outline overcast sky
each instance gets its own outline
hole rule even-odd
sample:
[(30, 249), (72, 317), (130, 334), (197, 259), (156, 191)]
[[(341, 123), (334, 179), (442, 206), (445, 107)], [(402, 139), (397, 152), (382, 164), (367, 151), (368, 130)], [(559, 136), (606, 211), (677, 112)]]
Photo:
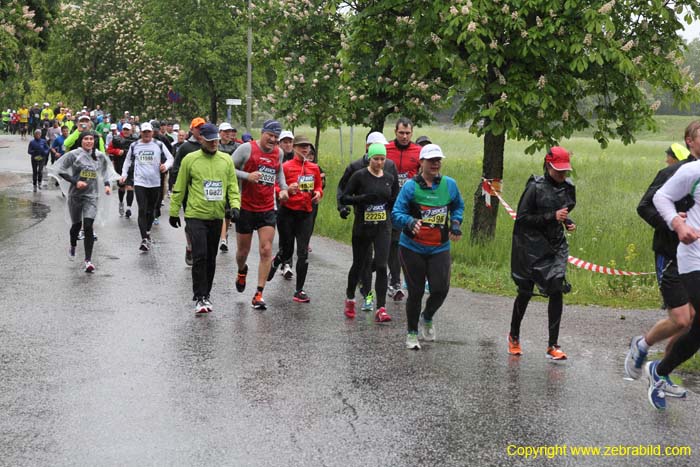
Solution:
[[(684, 32), (680, 34), (689, 42), (696, 38), (700, 38), (700, 21), (694, 21), (691, 25), (687, 25)], [(682, 19), (681, 21), (685, 26), (685, 23)]]

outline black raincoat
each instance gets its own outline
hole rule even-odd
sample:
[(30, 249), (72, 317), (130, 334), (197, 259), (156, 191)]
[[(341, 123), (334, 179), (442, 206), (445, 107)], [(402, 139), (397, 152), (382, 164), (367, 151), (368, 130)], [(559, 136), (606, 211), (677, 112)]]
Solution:
[(563, 292), (568, 254), (568, 245), (563, 224), (555, 219), (556, 211), (566, 207), (571, 212), (576, 205), (575, 187), (569, 178), (559, 185), (548, 175), (542, 176), (531, 176), (518, 205), (517, 214), (512, 238), (511, 275), (520, 292), (531, 293), (534, 282), (542, 294), (549, 295)]

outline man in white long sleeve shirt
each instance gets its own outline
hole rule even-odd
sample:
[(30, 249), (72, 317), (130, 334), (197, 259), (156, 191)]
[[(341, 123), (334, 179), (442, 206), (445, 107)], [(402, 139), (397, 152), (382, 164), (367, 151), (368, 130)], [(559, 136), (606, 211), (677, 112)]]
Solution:
[[(644, 368), (649, 381), (648, 398), (651, 404), (658, 409), (666, 409), (666, 395), (665, 391), (669, 374), (679, 365), (695, 354), (700, 347), (700, 315), (696, 312), (700, 307), (700, 236), (700, 161), (684, 164), (656, 193), (653, 199), (654, 205), (668, 226), (677, 233), (680, 243), (677, 250), (678, 270), (694, 313), (689, 331), (679, 337), (668, 354), (660, 361), (649, 361)], [(700, 156), (700, 121), (694, 121), (686, 128), (685, 137), (686, 146), (694, 157)], [(694, 204), (685, 215), (676, 211), (675, 202), (689, 195), (693, 198)]]
[(135, 195), (139, 209), (138, 222), (141, 238), (140, 251), (145, 252), (149, 251), (151, 244), (150, 232), (159, 200), (159, 194), (161, 187), (161, 173), (165, 173), (172, 165), (174, 160), (171, 154), (163, 143), (153, 138), (153, 130), (150, 124), (146, 122), (141, 125), (141, 132), (140, 139), (131, 145), (125, 159), (122, 171), (121, 183), (125, 183), (130, 169), (133, 165)]

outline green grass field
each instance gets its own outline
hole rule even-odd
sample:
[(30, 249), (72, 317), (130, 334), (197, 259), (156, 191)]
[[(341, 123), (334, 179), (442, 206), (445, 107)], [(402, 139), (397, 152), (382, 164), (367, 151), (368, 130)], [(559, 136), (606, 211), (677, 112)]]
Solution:
[[(581, 135), (561, 143), (572, 152), (573, 178), (577, 188), (577, 206), (571, 216), (579, 228), (569, 238), (570, 254), (593, 263), (629, 271), (646, 272), (655, 270), (651, 248), (652, 229), (637, 216), (635, 207), (658, 170), (665, 166), (665, 149), (673, 142), (682, 143), (684, 129), (691, 119), (686, 117), (658, 117), (659, 132), (640, 134), (636, 143), (626, 146), (614, 140), (604, 151), (590, 136)], [(475, 291), (514, 296), (515, 288), (510, 276), (510, 250), (513, 221), (500, 206), (496, 238), (492, 243), (482, 246), (471, 245), (467, 236), (453, 246), (453, 285)], [(628, 308), (655, 308), (661, 304), (654, 276), (616, 277), (581, 270), (570, 265), (568, 276), (574, 290), (564, 298), (567, 304), (590, 304)], [(483, 142), (462, 127), (415, 127), (414, 138), (425, 134), (442, 147), (446, 157), (442, 171), (457, 180), (465, 200), (465, 215), (463, 230), (466, 235), (470, 230), (474, 193), (480, 183)], [(315, 233), (346, 242), (350, 240), (351, 220), (340, 220), (335, 207), (335, 189), (339, 178), (350, 160), (349, 149), (350, 130), (343, 128), (343, 154), (341, 158), (339, 130), (329, 130), (322, 135), (320, 146), (320, 162), (327, 174), (328, 182)], [(532, 156), (524, 154), (525, 142), (507, 141), (505, 149), (504, 198), (515, 209), (529, 175), (542, 173), (543, 152)], [(361, 156), (367, 129), (354, 129), (353, 160)], [(387, 138), (393, 138), (393, 123), (384, 128)], [(295, 133), (313, 135), (310, 128), (298, 128)]]

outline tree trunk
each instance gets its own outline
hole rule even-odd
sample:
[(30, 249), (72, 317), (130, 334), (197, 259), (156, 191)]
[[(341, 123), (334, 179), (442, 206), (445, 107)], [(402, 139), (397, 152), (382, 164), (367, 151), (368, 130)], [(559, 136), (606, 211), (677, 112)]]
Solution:
[(321, 124), (317, 121), (316, 127), (315, 142), (314, 147), (316, 152), (315, 157), (315, 161), (318, 165), (319, 161), (319, 145), (321, 129)]
[(216, 124), (218, 120), (217, 106), (218, 96), (214, 83), (210, 75), (207, 74), (206, 77), (208, 85), (210, 98), (210, 123)]
[[(487, 207), (485, 203), (485, 198), (482, 194), (481, 180), (474, 194), (473, 221), (471, 231), (471, 243), (483, 243), (494, 239), (499, 205), (498, 199), (492, 195), (491, 200), (491, 208)], [(483, 177), (489, 179), (502, 179), (503, 175), (504, 145), (505, 143), (505, 134), (497, 135), (487, 132), (484, 137)]]

